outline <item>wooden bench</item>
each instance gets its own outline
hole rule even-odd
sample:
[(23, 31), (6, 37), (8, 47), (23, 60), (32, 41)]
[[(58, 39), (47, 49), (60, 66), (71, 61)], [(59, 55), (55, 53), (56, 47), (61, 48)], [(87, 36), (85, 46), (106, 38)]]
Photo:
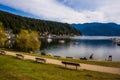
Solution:
[(40, 58), (36, 57), (38, 58), (35, 58), (36, 62), (46, 63), (46, 59)]
[(0, 54), (5, 55), (6, 55), (7, 52), (3, 50), (2, 51), (1, 49)]
[(73, 59), (73, 57), (70, 57), (66, 56), (66, 59)]
[(24, 59), (24, 56), (21, 54), (16, 54), (16, 57), (20, 59)]
[(81, 56), (80, 60), (87, 60), (87, 58), (85, 57), (82, 58)]
[(65, 66), (66, 69), (68, 64), (69, 65), (76, 66), (76, 71), (78, 66), (79, 68), (80, 66), (80, 64), (78, 63), (70, 62), (66, 61), (62, 61), (62, 64), (66, 65)]
[(58, 59), (62, 57), (60, 56), (55, 56), (57, 55), (53, 56)]

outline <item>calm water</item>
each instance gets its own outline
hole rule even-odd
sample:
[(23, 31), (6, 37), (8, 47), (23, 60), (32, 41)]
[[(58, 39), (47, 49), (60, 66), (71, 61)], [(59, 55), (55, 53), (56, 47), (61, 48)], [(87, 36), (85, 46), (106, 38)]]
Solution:
[(48, 40), (46, 39), (42, 40), (42, 47), (41, 45), (42, 49), (40, 50), (44, 50), (54, 55), (65, 56), (63, 57), (68, 56), (78, 58), (83, 57), (87, 57), (88, 59), (90, 55), (93, 54), (93, 58), (96, 60), (103, 60), (108, 59), (108, 56), (111, 55), (112, 55), (113, 59), (113, 61), (120, 61), (120, 46), (117, 45), (110, 40), (110, 39), (114, 37), (104, 37), (100, 36), (102, 37), (89, 36), (85, 36), (83, 37), (73, 37), (69, 39), (65, 39), (64, 41), (66, 42), (62, 43), (61, 44), (60, 39), (52, 39), (52, 42), (48, 42)]

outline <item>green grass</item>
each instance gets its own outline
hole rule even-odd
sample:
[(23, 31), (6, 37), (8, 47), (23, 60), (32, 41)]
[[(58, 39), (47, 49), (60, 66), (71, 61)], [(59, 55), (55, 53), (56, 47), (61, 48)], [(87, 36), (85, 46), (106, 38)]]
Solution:
[(84, 70), (77, 71), (77, 70), (66, 69), (63, 67), (55, 65), (47, 64), (36, 63), (35, 61), (29, 60), (23, 60), (17, 59), (17, 58), (12, 56), (0, 55), (0, 80), (120, 80), (120, 75), (116, 75), (112, 74), (104, 73), (97, 72)]

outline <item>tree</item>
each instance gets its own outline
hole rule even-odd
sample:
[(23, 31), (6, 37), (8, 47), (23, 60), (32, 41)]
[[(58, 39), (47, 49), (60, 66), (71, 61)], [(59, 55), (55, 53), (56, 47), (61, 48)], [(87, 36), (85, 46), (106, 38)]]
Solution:
[(29, 52), (32, 51), (38, 51), (40, 48), (40, 42), (39, 37), (37, 33), (37, 32), (34, 31), (22, 30), (21, 31), (18, 35), (16, 40), (17, 46), (21, 51)]
[(7, 34), (5, 32), (3, 28), (3, 24), (0, 22), (0, 47), (4, 47), (5, 42), (7, 39)]

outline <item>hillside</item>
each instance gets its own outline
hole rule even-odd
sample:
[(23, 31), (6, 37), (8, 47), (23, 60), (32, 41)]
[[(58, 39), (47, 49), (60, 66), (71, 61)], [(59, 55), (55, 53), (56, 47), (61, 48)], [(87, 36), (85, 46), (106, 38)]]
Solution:
[(30, 18), (20, 16), (9, 13), (8, 12), (0, 11), (0, 22), (2, 22), (5, 28), (8, 29), (12, 29), (15, 34), (20, 32), (21, 29), (25, 29), (32, 30), (39, 32), (41, 34), (47, 34), (45, 33), (49, 34), (64, 35), (72, 35), (70, 34), (75, 35), (80, 35), (80, 32), (74, 28), (70, 26), (70, 25), (66, 23), (62, 23), (50, 21), (41, 20)]
[(120, 36), (120, 25), (113, 23), (86, 23), (84, 24), (72, 24), (72, 27), (73, 25), (76, 29), (80, 30), (83, 35), (92, 36)]

